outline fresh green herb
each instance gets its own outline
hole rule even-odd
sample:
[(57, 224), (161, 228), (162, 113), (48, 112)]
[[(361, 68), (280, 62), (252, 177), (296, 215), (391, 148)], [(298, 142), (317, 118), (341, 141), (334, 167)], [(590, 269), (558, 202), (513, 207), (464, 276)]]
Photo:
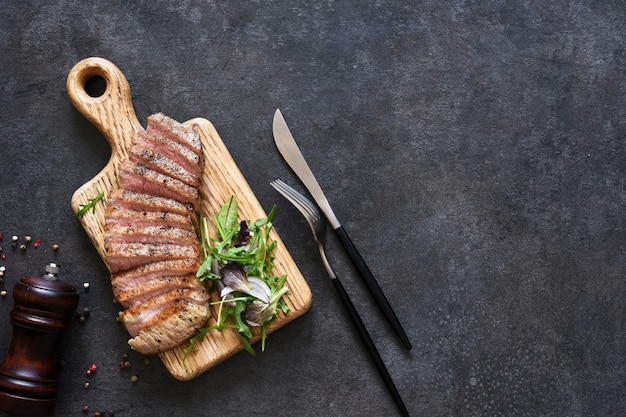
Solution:
[(200, 220), (200, 234), (204, 260), (197, 272), (197, 277), (203, 281), (210, 280), (213, 288), (219, 291), (220, 300), (211, 304), (220, 306), (216, 324), (200, 329), (198, 333), (190, 339), (190, 344), (184, 351), (185, 356), (192, 351), (195, 341), (202, 340), (208, 331), (234, 327), (239, 333), (244, 349), (251, 354), (255, 354), (250, 342), (253, 336), (251, 327), (260, 327), (261, 335), (261, 348), (264, 352), (268, 328), (278, 315), (279, 310), (286, 314), (290, 309), (283, 298), (290, 291), (286, 284), (286, 276), (277, 277), (273, 273), (274, 262), (273, 252), (278, 242), (269, 237), (276, 209), (275, 205), (267, 217), (253, 221), (238, 221), (237, 199), (233, 196), (222, 207), (218, 215), (214, 217), (218, 238), (209, 237), (207, 217), (202, 216)]
[(80, 204), (80, 210), (73, 215), (76, 217), (80, 217), (84, 216), (91, 208), (95, 213), (95, 207), (98, 202), (103, 199), (104, 195), (104, 191), (101, 191), (97, 196), (91, 199), (88, 199), (89, 202), (86, 204)]

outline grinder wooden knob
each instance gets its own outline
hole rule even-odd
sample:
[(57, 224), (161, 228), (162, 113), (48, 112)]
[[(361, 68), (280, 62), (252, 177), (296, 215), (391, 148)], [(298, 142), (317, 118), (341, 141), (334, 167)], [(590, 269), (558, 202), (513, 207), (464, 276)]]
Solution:
[(15, 304), (10, 316), (13, 327), (13, 333), (9, 350), (0, 366), (0, 410), (8, 413), (33, 416), (46, 416), (52, 413), (55, 405), (58, 386), (58, 374), (60, 342), (63, 335), (70, 325), (79, 302), (79, 294), (73, 286), (58, 279), (59, 266), (50, 262), (43, 277), (31, 276), (23, 278), (14, 286), (13, 297)]

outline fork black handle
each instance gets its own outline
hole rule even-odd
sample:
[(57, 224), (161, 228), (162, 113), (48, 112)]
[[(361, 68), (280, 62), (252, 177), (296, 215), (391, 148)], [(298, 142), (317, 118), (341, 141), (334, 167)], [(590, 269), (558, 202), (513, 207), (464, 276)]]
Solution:
[(348, 254), (359, 273), (362, 279), (386, 318), (397, 335), (405, 347), (410, 350), (412, 346), (400, 322), (373, 275), (343, 227), (339, 226), (335, 231), (344, 248)]
[(335, 277), (331, 279), (340, 298), (344, 306), (349, 314), (358, 333), (369, 354), (389, 391), (397, 405), (402, 415), (408, 417), (409, 415), (405, 405), (383, 361), (357, 311), (339, 279)]

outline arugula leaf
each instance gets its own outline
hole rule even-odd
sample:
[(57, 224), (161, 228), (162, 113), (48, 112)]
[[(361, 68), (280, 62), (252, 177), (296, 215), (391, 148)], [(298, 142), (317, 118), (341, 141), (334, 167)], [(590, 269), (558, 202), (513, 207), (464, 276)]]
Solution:
[(91, 208), (95, 213), (95, 207), (98, 202), (99, 201), (103, 199), (104, 195), (104, 191), (101, 191), (97, 196), (91, 199), (88, 199), (88, 203), (86, 204), (80, 204), (80, 210), (74, 214), (74, 217), (80, 217), (84, 216)]

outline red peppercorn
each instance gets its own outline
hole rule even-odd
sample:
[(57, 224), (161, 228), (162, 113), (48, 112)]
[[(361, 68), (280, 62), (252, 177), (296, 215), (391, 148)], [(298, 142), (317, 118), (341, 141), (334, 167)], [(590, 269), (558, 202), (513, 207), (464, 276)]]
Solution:
[(89, 370), (93, 372), (95, 372), (97, 368), (97, 366), (94, 362), (92, 365), (91, 363)]
[(0, 240), (3, 239), (4, 235), (3, 237), (3, 233), (0, 233)]
[(91, 370), (87, 370), (86, 373), (87, 376), (91, 376), (92, 372)]
[(119, 367), (120, 369), (124, 369), (125, 367), (125, 363), (126, 362), (123, 361), (119, 362)]
[(89, 410), (89, 409), (88, 405), (84, 405), (82, 409), (83, 413), (87, 413)]
[(36, 239), (33, 243), (33, 246), (36, 247), (40, 246), (41, 242), (38, 238), (37, 241)]
[(2, 261), (6, 261), (6, 254), (4, 253), (2, 253), (1, 256)]

